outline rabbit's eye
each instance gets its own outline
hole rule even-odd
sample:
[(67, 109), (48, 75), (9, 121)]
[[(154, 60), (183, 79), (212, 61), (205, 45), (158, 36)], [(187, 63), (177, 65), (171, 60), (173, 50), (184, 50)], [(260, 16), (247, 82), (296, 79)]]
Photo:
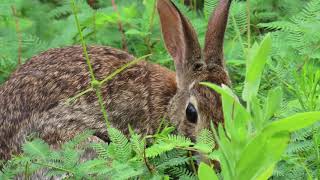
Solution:
[(188, 121), (192, 123), (196, 123), (197, 121), (198, 116), (197, 111), (193, 104), (189, 103), (186, 109), (186, 116)]

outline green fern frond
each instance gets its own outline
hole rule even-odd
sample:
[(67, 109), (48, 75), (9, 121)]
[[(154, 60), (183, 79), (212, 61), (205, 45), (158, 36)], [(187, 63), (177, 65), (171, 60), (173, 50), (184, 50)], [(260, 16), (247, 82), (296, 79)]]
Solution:
[(162, 170), (170, 168), (174, 166), (179, 166), (184, 165), (189, 163), (191, 158), (187, 157), (179, 157), (175, 158), (169, 159), (168, 160), (162, 163), (155, 168)]
[(312, 149), (313, 147), (313, 143), (312, 141), (304, 140), (305, 141), (295, 142), (291, 142), (288, 147), (287, 149), (287, 153), (289, 154), (298, 153), (306, 152)]
[(264, 28), (266, 28), (268, 30), (282, 30), (288, 32), (301, 32), (301, 29), (298, 27), (293, 23), (286, 21), (274, 21), (276, 22), (264, 23), (259, 23), (258, 26)]
[(204, 0), (204, 14), (206, 18), (206, 19), (210, 19), (209, 18), (211, 15), (213, 11), (218, 4), (219, 1), (217, 0)]
[(115, 161), (112, 165), (113, 170), (111, 174), (111, 179), (126, 179), (133, 178), (140, 175), (144, 172), (144, 168), (141, 167), (141, 166), (138, 168), (134, 168), (128, 163), (120, 163)]
[(197, 179), (194, 173), (187, 169), (188, 168), (180, 167), (174, 167), (170, 168), (168, 172), (174, 177), (182, 179)]
[(55, 18), (59, 18), (70, 14), (72, 13), (72, 9), (69, 7), (71, 7), (70, 2), (69, 0), (64, 0), (60, 2), (58, 7), (55, 8), (49, 12), (48, 16), (53, 19)]
[(22, 147), (24, 153), (30, 157), (37, 157), (42, 159), (46, 159), (46, 158), (50, 153), (50, 149), (49, 145), (44, 142), (44, 141), (40, 139), (36, 139), (30, 142), (25, 143)]
[(303, 21), (308, 21), (308, 20), (316, 18), (320, 13), (320, 1), (318, 0), (311, 0), (304, 8), (302, 11), (290, 19), (294, 22), (297, 23), (299, 23)]
[(214, 149), (215, 145), (215, 141), (213, 133), (209, 130), (207, 129), (202, 129), (197, 137), (196, 143), (194, 147), (195, 148), (199, 150), (204, 153), (209, 153)]
[(133, 150), (139, 158), (142, 158), (143, 156), (145, 144), (144, 140), (141, 139), (141, 135), (135, 134), (135, 133), (131, 136), (130, 141), (130, 143)]
[(68, 141), (62, 145), (62, 149), (75, 149), (75, 147), (86, 141), (89, 137), (93, 135), (93, 131), (86, 131), (76, 136), (72, 139)]
[(80, 154), (73, 149), (66, 149), (68, 150), (64, 150), (62, 154), (63, 166), (66, 169), (71, 169), (75, 167), (78, 163), (80, 156)]
[(190, 139), (190, 138), (185, 137), (180, 135), (174, 135), (171, 134), (167, 136), (169, 137), (164, 141), (167, 143), (169, 143), (177, 147), (188, 147), (192, 145), (193, 145), (193, 144)]
[[(76, 168), (75, 174), (80, 177), (83, 177), (89, 175), (94, 175), (100, 173), (101, 170), (104, 169), (108, 169), (106, 161), (102, 159), (92, 159), (94, 160), (89, 160), (83, 163), (79, 164)], [(109, 171), (105, 171), (104, 173), (108, 172)]]
[(146, 152), (146, 157), (153, 158), (160, 155), (161, 154), (162, 154), (175, 148), (175, 146), (174, 145), (170, 143), (170, 144), (168, 143), (160, 142), (158, 143), (153, 145), (145, 150)]
[(108, 144), (106, 143), (93, 143), (95, 144), (91, 144), (91, 146), (95, 151), (96, 153), (97, 151), (98, 156), (106, 160), (109, 158), (108, 152), (107, 147), (108, 149)]
[(113, 146), (116, 160), (120, 161), (121, 162), (125, 162), (131, 158), (132, 154), (132, 150), (130, 144), (124, 134), (122, 133), (118, 130), (114, 128), (109, 128), (108, 130), (108, 134), (111, 141), (111, 145)]
[(183, 147), (188, 147), (194, 144), (195, 143), (192, 143), (190, 139), (180, 135), (174, 135), (170, 134), (167, 138), (159, 140), (160, 141), (155, 144), (154, 144), (150, 147), (146, 149), (146, 156), (149, 157), (154, 157), (158, 156), (175, 148), (176, 147), (185, 148)]

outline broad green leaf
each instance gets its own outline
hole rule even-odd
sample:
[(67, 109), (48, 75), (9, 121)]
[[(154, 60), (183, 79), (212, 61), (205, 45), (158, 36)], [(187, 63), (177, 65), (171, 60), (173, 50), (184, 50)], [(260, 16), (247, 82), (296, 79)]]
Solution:
[(265, 121), (269, 120), (280, 107), (282, 99), (282, 95), (283, 95), (282, 91), (280, 87), (274, 89), (269, 91), (267, 99), (265, 112), (264, 115), (264, 119)]
[(260, 101), (255, 97), (253, 97), (251, 101), (251, 109), (253, 117), (252, 121), (256, 130), (258, 131), (262, 130), (264, 123), (263, 125), (264, 121), (263, 114), (262, 110), (260, 106)]
[(278, 132), (285, 131), (292, 132), (309, 126), (320, 120), (320, 112), (309, 112), (305, 113), (301, 113), (285, 118), (275, 121), (266, 126), (263, 131), (269, 135), (274, 134)]
[(250, 115), (247, 111), (240, 103), (235, 94), (233, 94), (232, 90), (226, 86), (221, 87), (217, 85), (210, 83), (208, 83), (204, 82), (199, 84), (207, 86), (222, 95), (222, 102), (224, 117), (225, 125), (225, 129), (228, 135), (230, 135), (233, 140), (237, 141), (238, 145), (240, 145), (246, 140), (247, 136), (247, 122), (251, 119)]
[(218, 177), (212, 168), (206, 164), (202, 162), (201, 162), (199, 166), (198, 174), (199, 180), (219, 180)]
[(256, 179), (257, 180), (268, 180), (272, 175), (273, 171), (275, 167), (275, 165), (276, 163), (271, 165), (263, 171)]
[(252, 49), (251, 55), (247, 61), (248, 61), (244, 86), (244, 89), (242, 95), (243, 99), (248, 102), (252, 97), (256, 96), (260, 85), (260, 82), (263, 70), (269, 54), (270, 54), (271, 50), (271, 38), (270, 34), (269, 34), (265, 36), (265, 37), (258, 48), (256, 49)]
[(236, 178), (239, 179), (247, 179), (245, 180), (255, 179), (265, 172), (266, 169), (280, 160), (281, 156), (284, 152), (288, 144), (290, 137), (289, 132), (282, 132), (269, 136), (265, 133), (262, 133), (255, 137), (245, 148), (241, 154), (240, 158), (237, 162), (236, 167)]
[(232, 177), (235, 173), (235, 150), (237, 150), (233, 148), (229, 138), (226, 135), (223, 127), (220, 123), (218, 129), (218, 136), (216, 136), (217, 141), (219, 146), (219, 150), (221, 153), (221, 163), (223, 167), (225, 169), (223, 172), (224, 177), (227, 179), (230, 179), (227, 177)]

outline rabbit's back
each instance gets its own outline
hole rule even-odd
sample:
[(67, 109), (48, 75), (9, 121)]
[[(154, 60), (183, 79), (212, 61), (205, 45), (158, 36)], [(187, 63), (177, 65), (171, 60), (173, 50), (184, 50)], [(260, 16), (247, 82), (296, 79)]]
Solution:
[[(9, 151), (13, 153), (19, 150), (19, 144), (24, 140), (25, 136), (34, 131), (47, 141), (52, 144), (64, 138), (68, 138), (86, 129), (94, 129), (105, 136), (105, 126), (95, 93), (91, 92), (79, 98), (76, 102), (71, 105), (66, 104), (67, 99), (85, 90), (90, 87), (90, 76), (80, 45), (71, 47), (49, 50), (39, 55), (32, 58), (13, 73), (11, 77), (5, 84), (0, 87), (0, 159), (5, 158), (5, 154)], [(122, 130), (126, 133), (129, 123), (134, 129), (144, 133), (154, 130), (158, 125), (158, 121), (165, 113), (168, 103), (176, 91), (175, 73), (160, 66), (142, 61), (122, 72), (112, 79), (104, 84), (101, 88), (108, 114), (109, 119), (112, 125)], [(90, 46), (88, 49), (90, 59), (97, 79), (101, 80), (114, 71), (135, 58), (133, 56), (123, 51), (107, 47), (99, 46)], [(11, 147), (16, 146), (16, 149)]]

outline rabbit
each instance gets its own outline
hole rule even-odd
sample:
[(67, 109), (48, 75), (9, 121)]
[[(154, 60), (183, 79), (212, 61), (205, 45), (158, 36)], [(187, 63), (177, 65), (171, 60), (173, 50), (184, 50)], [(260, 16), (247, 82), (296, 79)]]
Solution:
[[(231, 0), (221, 0), (209, 21), (203, 52), (198, 42), (196, 33), (189, 21), (170, 0), (157, 0), (157, 8), (160, 19), (161, 29), (166, 48), (173, 59), (176, 72), (170, 70), (162, 66), (145, 61), (141, 61), (125, 70), (103, 85), (101, 89), (111, 126), (120, 129), (124, 134), (129, 135), (128, 124), (138, 133), (145, 134), (155, 133), (163, 117), (175, 126), (178, 132), (190, 138), (194, 139), (201, 129), (210, 127), (211, 120), (216, 125), (223, 122), (222, 103), (218, 93), (198, 83), (204, 81), (214, 83), (218, 85), (230, 85), (230, 79), (226, 69), (223, 54), (223, 42)], [(70, 47), (51, 49), (33, 57), (24, 64), (20, 66), (0, 88), (0, 159), (7, 160), (11, 158), (13, 154), (21, 153), (21, 146), (25, 141), (27, 136), (34, 133), (51, 145), (58, 145), (70, 139), (81, 132), (89, 129), (96, 131), (95, 136), (109, 142), (106, 126), (97, 99), (94, 92), (87, 93), (70, 105), (66, 104), (67, 99), (90, 87), (90, 77), (81, 46), (72, 46)], [(103, 46), (88, 46), (88, 51), (96, 77), (100, 80), (135, 58), (134, 56), (121, 50)]]

